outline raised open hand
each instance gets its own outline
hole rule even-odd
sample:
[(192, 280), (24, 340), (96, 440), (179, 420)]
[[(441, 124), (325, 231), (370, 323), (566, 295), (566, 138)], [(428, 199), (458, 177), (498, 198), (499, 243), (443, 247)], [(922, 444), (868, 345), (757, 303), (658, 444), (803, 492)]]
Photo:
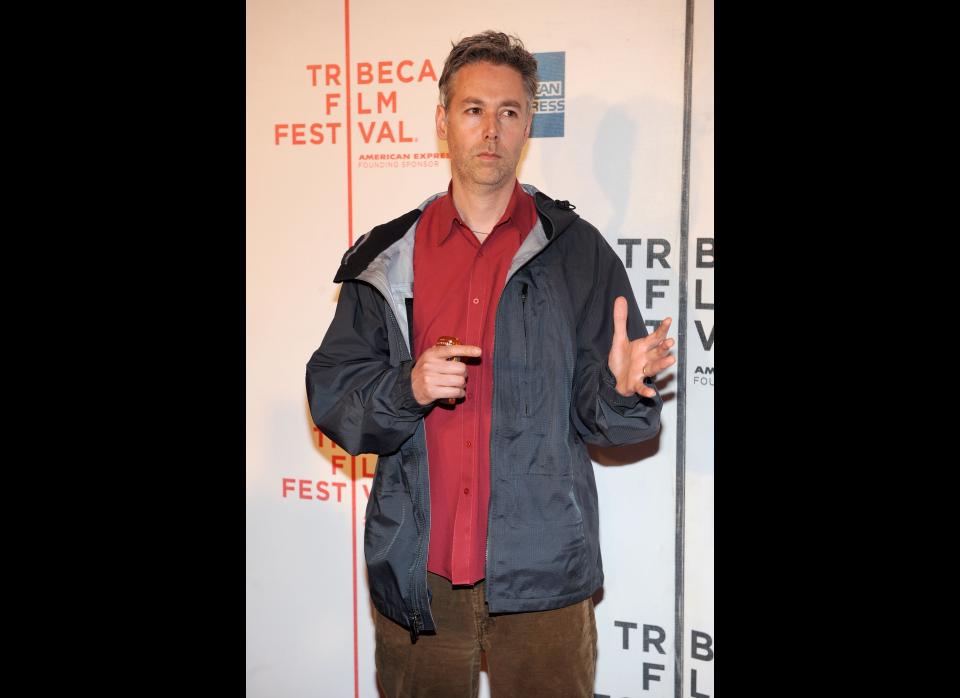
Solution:
[(614, 331), (611, 348), (608, 358), (608, 365), (616, 380), (616, 391), (623, 396), (631, 396), (636, 393), (646, 397), (655, 397), (656, 391), (643, 383), (644, 378), (651, 377), (675, 363), (676, 359), (669, 352), (675, 341), (666, 337), (672, 320), (668, 317), (662, 321), (656, 331), (641, 339), (630, 341), (627, 334), (628, 303), (625, 297), (619, 295), (614, 302)]

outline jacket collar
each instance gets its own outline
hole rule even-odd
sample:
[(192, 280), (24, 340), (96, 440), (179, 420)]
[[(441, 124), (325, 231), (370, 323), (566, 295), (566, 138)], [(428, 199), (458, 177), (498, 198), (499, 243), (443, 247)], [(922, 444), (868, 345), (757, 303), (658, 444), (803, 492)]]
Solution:
[[(410, 234), (411, 238), (405, 242), (411, 249), (417, 221), (425, 208), (438, 197), (446, 195), (448, 192), (441, 192), (430, 197), (417, 208), (385, 224), (378, 226), (359, 238), (356, 242), (345, 254), (334, 278), (335, 283), (356, 278), (367, 269), (378, 257)], [(573, 211), (574, 207), (566, 201), (554, 200), (531, 185), (521, 184), (525, 191), (533, 195), (540, 220), (543, 225), (548, 244), (558, 237), (580, 216)]]

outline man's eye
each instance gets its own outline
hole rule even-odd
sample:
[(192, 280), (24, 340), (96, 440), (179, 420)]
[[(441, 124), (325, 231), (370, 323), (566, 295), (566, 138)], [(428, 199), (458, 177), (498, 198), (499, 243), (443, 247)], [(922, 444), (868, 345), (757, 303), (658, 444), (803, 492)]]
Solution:
[(505, 110), (503, 113), (504, 116), (511, 117), (511, 118), (516, 116), (517, 114), (518, 113), (513, 110)]
[(467, 110), (467, 113), (472, 114), (479, 114), (480, 112), (480, 108), (476, 107), (472, 107)]

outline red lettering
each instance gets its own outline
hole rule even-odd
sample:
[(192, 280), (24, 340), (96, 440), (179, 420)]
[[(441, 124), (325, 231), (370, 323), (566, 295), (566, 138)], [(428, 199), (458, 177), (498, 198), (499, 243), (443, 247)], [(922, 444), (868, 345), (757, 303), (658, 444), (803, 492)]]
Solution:
[[(307, 124), (275, 124), (275, 145), (279, 145), (283, 138), (290, 137), (292, 145), (307, 145), (306, 134)], [(341, 122), (331, 122), (326, 124), (318, 123), (309, 124), (310, 135), (309, 144), (324, 144), (325, 138), (322, 129), (327, 126), (329, 133), (330, 143), (336, 144), (337, 128), (341, 126)], [(314, 430), (318, 432), (318, 447), (323, 448), (324, 444), (324, 437), (314, 426)], [(337, 444), (328, 439), (331, 448), (338, 449)], [(287, 132), (292, 125), (292, 134)]]
[(357, 84), (372, 84), (376, 76), (376, 84), (390, 84), (398, 80), (405, 83), (412, 82), (416, 79), (419, 83), (428, 78), (436, 81), (437, 77), (434, 67), (429, 59), (425, 59), (421, 67), (418, 77), (414, 78), (413, 71), (415, 69), (414, 60), (405, 59), (398, 62), (394, 68), (394, 61), (378, 61), (376, 74), (374, 77), (373, 64), (369, 62), (357, 62)]
[(357, 110), (359, 114), (367, 114), (371, 113), (371, 109), (364, 109), (363, 106), (363, 98), (362, 100), (363, 94), (359, 92), (357, 96), (358, 98), (358, 106)]
[[(389, 107), (392, 112), (396, 114), (397, 106), (397, 101), (396, 90), (387, 94), (380, 92), (377, 93), (377, 114), (382, 113), (385, 108)], [(364, 108), (363, 101), (363, 94), (358, 92), (357, 99), (357, 110), (359, 114), (368, 114), (372, 113), (372, 108)]]
[[(390, 123), (387, 121), (380, 122), (380, 127), (375, 142), (380, 143), (386, 141), (394, 143), (398, 142)], [(358, 121), (358, 125), (362, 137), (365, 143), (369, 143), (378, 122), (372, 121), (367, 124)], [(405, 136), (404, 131), (404, 121), (398, 121), (399, 133), (399, 142), (414, 142), (414, 138)]]
[(371, 83), (373, 79), (372, 64), (360, 62), (357, 66), (358, 71), (357, 74), (357, 84), (367, 84)]
[(367, 471), (367, 457), (363, 456), (361, 459), (362, 467), (362, 477), (370, 477), (372, 478), (375, 474), (375, 470)]
[[(295, 491), (299, 499), (310, 500), (328, 501), (331, 497), (331, 487), (336, 488), (336, 501), (341, 504), (344, 500), (344, 493), (347, 483), (335, 481), (331, 482), (320, 480), (315, 481), (307, 479), (282, 478), (282, 498), (286, 498)], [(370, 496), (370, 486), (364, 483), (363, 492), (368, 500)], [(312, 496), (315, 488), (316, 495)]]
[(311, 71), (312, 86), (316, 87), (318, 85), (317, 78), (318, 71), (325, 68), (324, 74), (325, 86), (332, 84), (340, 85), (339, 77), (340, 73), (340, 67), (335, 64), (328, 64), (325, 66), (322, 64), (316, 64), (312, 65), (307, 65), (306, 68)]
[(335, 476), (337, 468), (344, 469), (344, 464), (346, 456), (341, 454), (337, 454), (332, 456), (331, 460), (332, 464), (332, 472)]
[(332, 107), (338, 106), (339, 102), (333, 101), (339, 99), (340, 95), (339, 93), (325, 93), (326, 109), (326, 116), (330, 114)]
[(376, 141), (377, 143), (381, 143), (385, 139), (389, 139), (390, 142), (396, 142), (391, 128), (389, 122), (384, 121), (382, 125)]
[(311, 499), (309, 492), (309, 487), (311, 484), (311, 480), (298, 480), (299, 490), (299, 499)]
[(358, 122), (358, 126), (361, 132), (361, 134), (365, 143), (369, 143), (374, 127), (376, 122), (371, 122), (370, 125), (369, 131), (364, 131), (364, 125), (362, 122)]
[[(325, 436), (315, 425), (312, 429), (318, 433), (318, 447), (323, 448), (324, 444), (324, 439), (326, 439), (332, 449), (336, 449), (339, 448), (337, 444), (333, 442), (330, 438)], [(329, 124), (327, 125), (333, 127), (336, 126), (340, 126), (340, 123), (334, 124)], [(335, 144), (335, 137), (333, 141)]]
[(326, 67), (326, 71), (325, 75), (326, 79), (326, 85), (328, 86), (332, 83), (340, 86), (341, 84), (339, 79), (340, 73), (340, 67), (336, 64), (328, 64)]
[(368, 485), (364, 484), (362, 486), (365, 495), (369, 500), (370, 493), (370, 489), (369, 489)]
[(382, 113), (383, 107), (392, 106), (392, 112), (396, 114), (397, 106), (397, 95), (396, 91), (392, 91), (389, 96), (385, 98), (384, 93), (378, 91), (378, 100), (377, 113)]
[(422, 81), (427, 76), (431, 77), (435, 82), (437, 78), (432, 65), (429, 59), (426, 59), (419, 75), (418, 82)]

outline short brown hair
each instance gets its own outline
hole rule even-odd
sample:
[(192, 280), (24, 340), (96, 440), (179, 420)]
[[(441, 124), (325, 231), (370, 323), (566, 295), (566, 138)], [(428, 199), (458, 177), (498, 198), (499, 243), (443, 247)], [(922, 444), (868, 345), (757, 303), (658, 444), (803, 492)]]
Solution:
[(449, 104), (452, 78), (459, 69), (470, 64), (483, 61), (498, 65), (506, 65), (518, 71), (522, 78), (530, 105), (536, 95), (538, 68), (536, 58), (524, 48), (523, 43), (518, 37), (491, 30), (487, 31), (461, 39), (458, 43), (452, 45), (452, 49), (446, 60), (438, 84), (442, 106), (446, 109)]

